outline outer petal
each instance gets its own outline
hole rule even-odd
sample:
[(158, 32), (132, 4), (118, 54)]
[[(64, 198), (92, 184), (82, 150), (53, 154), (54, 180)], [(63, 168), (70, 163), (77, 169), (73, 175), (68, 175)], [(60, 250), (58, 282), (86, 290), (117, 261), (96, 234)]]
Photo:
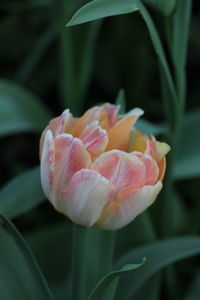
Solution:
[(40, 140), (40, 158), (41, 156), (42, 150), (46, 133), (50, 129), (54, 138), (58, 135), (69, 131), (72, 124), (73, 119), (71, 114), (69, 110), (67, 108), (60, 116), (52, 119), (49, 124), (45, 129), (42, 134)]
[(144, 163), (145, 164), (146, 176), (146, 180), (145, 185), (154, 185), (156, 182), (158, 178), (159, 174), (159, 170), (157, 162), (150, 156), (139, 152), (133, 152), (133, 154), (140, 158)]
[(63, 193), (62, 200), (59, 201), (57, 209), (68, 216), (72, 221), (81, 225), (88, 226), (92, 226), (99, 218), (103, 208), (105, 204), (109, 199), (112, 193), (113, 188), (109, 181), (103, 177), (99, 173), (95, 172), (97, 171), (84, 169), (77, 172), (72, 178), (67, 188)]
[(145, 183), (145, 166), (142, 160), (135, 155), (126, 153), (122, 151), (117, 150), (113, 150), (103, 154), (91, 165), (91, 169), (95, 170), (110, 181), (118, 190), (123, 187), (131, 185), (137, 188), (142, 187)]
[(63, 135), (58, 135), (55, 139), (55, 178), (53, 187), (54, 197), (55, 203), (59, 197), (61, 192), (66, 188), (72, 176), (79, 170), (83, 168), (87, 168), (91, 162), (89, 153), (86, 151), (84, 146), (81, 140), (77, 138), (73, 138), (70, 134), (61, 134)]
[(80, 137), (80, 138), (83, 142), (87, 150), (91, 155), (93, 159), (94, 159), (102, 153), (104, 152), (108, 142), (108, 139), (107, 132), (101, 128), (98, 124), (98, 121), (94, 121), (87, 125), (86, 127)]
[(128, 150), (128, 144), (129, 140), (130, 132), (133, 126), (139, 117), (139, 116), (143, 114), (143, 111), (139, 109), (135, 109), (128, 114), (113, 126), (108, 132), (109, 143), (108, 143), (106, 151), (107, 150), (118, 149), (126, 151)]
[(170, 150), (170, 146), (168, 144), (161, 142), (156, 141), (156, 140), (153, 136), (152, 140), (147, 141), (147, 146), (145, 152), (145, 154), (147, 154), (151, 156), (157, 160), (158, 161), (162, 159)]
[(118, 194), (115, 200), (106, 205), (101, 216), (95, 225), (104, 229), (111, 230), (119, 229), (131, 222), (135, 217), (141, 213), (152, 204), (155, 200), (162, 187), (162, 183), (159, 181), (153, 186), (145, 186), (141, 189), (137, 190), (130, 188), (126, 188), (121, 190)]
[[(67, 133), (70, 129), (71, 122), (72, 120), (72, 116), (69, 110), (70, 109), (66, 109), (61, 115), (58, 119), (57, 121), (56, 128), (54, 130), (54, 136), (56, 136), (63, 133)], [(51, 121), (50, 123), (50, 129), (51, 127)]]
[(53, 136), (50, 130), (48, 130), (45, 135), (44, 142), (44, 144), (41, 157), (41, 181), (44, 192), (46, 196), (50, 201), (51, 199), (52, 185), (53, 184), (54, 170), (55, 151), (54, 142)]

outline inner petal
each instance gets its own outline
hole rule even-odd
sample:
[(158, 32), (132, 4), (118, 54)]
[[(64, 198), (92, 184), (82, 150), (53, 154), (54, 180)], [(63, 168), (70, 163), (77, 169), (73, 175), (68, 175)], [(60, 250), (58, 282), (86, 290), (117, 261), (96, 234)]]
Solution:
[(106, 130), (104, 130), (98, 125), (98, 121), (94, 121), (92, 122), (86, 126), (80, 137), (80, 138), (83, 142), (85, 146), (85, 147), (92, 157), (92, 159), (94, 159), (102, 153), (104, 152), (108, 142), (108, 138)]

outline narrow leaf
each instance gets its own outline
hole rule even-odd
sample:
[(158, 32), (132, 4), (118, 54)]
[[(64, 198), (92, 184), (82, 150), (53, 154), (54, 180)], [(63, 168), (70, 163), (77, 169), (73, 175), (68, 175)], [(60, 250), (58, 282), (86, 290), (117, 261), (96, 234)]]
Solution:
[(131, 274), (131, 276), (125, 275), (122, 279), (119, 285), (119, 289), (126, 291), (126, 299), (128, 300), (133, 299), (133, 297), (138, 290), (148, 279), (159, 271), (163, 268), (175, 262), (188, 257), (200, 254), (200, 238), (197, 236), (190, 236), (165, 240), (141, 246), (129, 252), (123, 256), (121, 258), (118, 262), (118, 265), (127, 264), (133, 261), (137, 260), (142, 256), (146, 256), (147, 262), (143, 268), (139, 270), (135, 273)]
[(50, 292), (46, 282), (33, 256), (19, 232), (9, 220), (2, 216), (0, 216), (0, 245), (1, 243), (0, 252), (0, 291), (1, 299), (11, 300), (16, 299), (25, 300), (29, 299), (30, 300), (51, 300), (53, 299)]
[(126, 273), (131, 272), (138, 269), (143, 266), (146, 261), (145, 257), (142, 262), (143, 263), (137, 264), (130, 264), (123, 266), (121, 270), (117, 270), (110, 273), (103, 278), (96, 286), (92, 292), (89, 298), (89, 300), (96, 300), (107, 299), (111, 300), (114, 299), (115, 293), (117, 287), (119, 276)]
[(122, 0), (124, 1), (118, 0), (93, 0), (78, 10), (67, 25), (68, 26), (76, 25), (98, 19), (110, 16), (124, 14), (133, 12), (137, 10), (138, 10), (138, 8), (135, 0)]
[(144, 0), (145, 2), (153, 7), (162, 13), (166, 16), (169, 16), (174, 10), (176, 6), (177, 0), (170, 0), (166, 1), (160, 0)]
[(120, 110), (119, 113), (121, 114), (125, 114), (126, 110), (126, 100), (125, 93), (123, 89), (120, 89), (117, 95), (117, 97), (115, 103), (115, 104), (120, 106)]

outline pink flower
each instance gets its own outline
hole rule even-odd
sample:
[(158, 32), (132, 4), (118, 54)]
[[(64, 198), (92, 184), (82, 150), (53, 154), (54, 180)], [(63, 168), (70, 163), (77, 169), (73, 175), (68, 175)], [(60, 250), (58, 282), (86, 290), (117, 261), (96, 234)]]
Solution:
[(166, 164), (165, 156), (170, 148), (167, 144), (158, 142), (155, 138), (144, 135), (133, 127), (138, 118), (143, 114), (142, 110), (137, 108), (122, 116), (118, 116), (119, 107), (108, 103), (101, 106), (90, 109), (79, 119), (73, 118), (69, 110), (65, 110), (62, 115), (52, 120), (42, 134), (40, 143), (41, 163), (41, 181), (46, 196), (57, 210), (70, 218), (75, 223), (86, 226), (97, 226), (109, 230), (118, 229), (126, 225), (153, 203), (162, 187), (162, 180), (165, 172)]

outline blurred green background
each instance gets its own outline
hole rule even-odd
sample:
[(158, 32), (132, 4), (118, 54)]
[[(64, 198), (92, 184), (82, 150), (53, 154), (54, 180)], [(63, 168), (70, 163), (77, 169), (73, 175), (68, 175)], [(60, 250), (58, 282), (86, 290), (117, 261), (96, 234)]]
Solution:
[[(166, 141), (165, 131), (168, 126), (162, 96), (160, 69), (157, 57), (151, 43), (147, 29), (139, 13), (118, 16), (70, 28), (65, 26), (77, 9), (87, 2), (82, 0), (0, 0), (0, 68), (1, 72), (0, 87), (0, 127), (1, 149), (0, 163), (1, 167), (0, 182), (2, 189), (0, 193), (0, 212), (11, 218), (23, 234), (31, 247), (57, 299), (65, 299), (65, 279), (69, 265), (67, 261), (70, 256), (69, 246), (71, 237), (70, 228), (71, 224), (62, 216), (56, 213), (44, 198), (40, 185), (37, 166), (39, 162), (38, 147), (40, 134), (51, 118), (60, 114), (64, 108), (70, 108), (74, 115), (78, 116), (90, 107), (102, 102), (115, 103), (119, 90), (124, 89), (126, 100), (126, 110), (140, 106), (145, 112), (144, 118), (150, 122), (140, 124), (148, 133), (159, 134), (159, 139)], [(183, 120), (182, 131), (173, 171), (173, 190), (170, 195), (175, 203), (172, 209), (172, 222), (169, 214), (169, 223), (173, 222), (169, 236), (180, 236), (188, 234), (200, 234), (200, 200), (199, 196), (200, 176), (200, 93), (199, 81), (200, 61), (200, 11), (199, 0), (194, 0), (193, 4), (186, 71), (187, 75), (187, 90), (186, 113)], [(199, 293), (196, 298), (187, 298), (191, 286), (199, 279), (200, 269), (198, 259), (176, 265), (176, 271), (171, 269), (165, 272), (164, 279), (157, 289), (158, 283), (154, 284), (155, 293), (151, 299), (200, 299)], [(150, 210), (153, 229), (140, 217), (135, 221), (133, 226), (120, 231), (117, 252), (121, 253), (129, 247), (152, 240), (165, 238), (160, 230), (161, 218), (159, 212), (162, 199), (162, 194), (158, 204)], [(169, 17), (163, 17), (159, 10), (149, 6), (149, 10), (154, 20), (167, 54), (170, 68), (172, 64), (167, 42), (166, 25)], [(148, 299), (143, 295), (137, 294), (133, 299)], [(130, 232), (133, 232), (134, 239), (130, 241)], [(199, 284), (194, 291), (199, 291)], [(119, 239), (123, 236), (123, 244)]]

